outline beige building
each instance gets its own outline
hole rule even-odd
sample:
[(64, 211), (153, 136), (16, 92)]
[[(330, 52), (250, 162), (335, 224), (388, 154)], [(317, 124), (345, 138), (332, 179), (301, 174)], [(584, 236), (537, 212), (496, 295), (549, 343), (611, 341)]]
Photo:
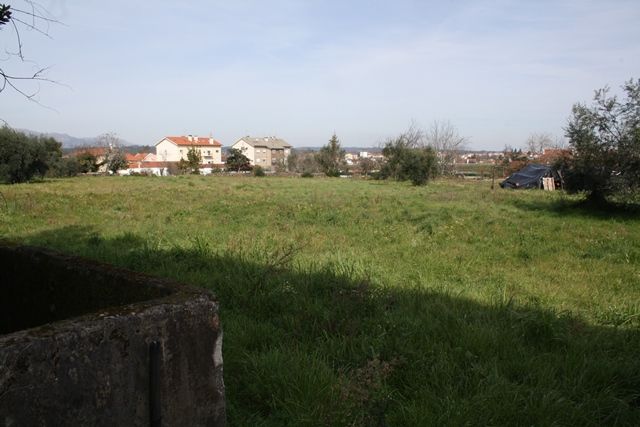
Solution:
[(265, 169), (272, 170), (279, 164), (283, 166), (287, 164), (287, 159), (291, 151), (292, 146), (281, 139), (273, 136), (267, 137), (255, 137), (245, 136), (234, 143), (230, 148), (239, 149), (250, 161), (251, 165), (260, 166)]
[(222, 164), (221, 158), (222, 144), (211, 137), (200, 137), (189, 135), (187, 136), (172, 136), (164, 137), (161, 141), (156, 144), (156, 160), (164, 162), (176, 162), (182, 159), (187, 159), (187, 153), (189, 149), (193, 148), (200, 152), (202, 160), (202, 164)]

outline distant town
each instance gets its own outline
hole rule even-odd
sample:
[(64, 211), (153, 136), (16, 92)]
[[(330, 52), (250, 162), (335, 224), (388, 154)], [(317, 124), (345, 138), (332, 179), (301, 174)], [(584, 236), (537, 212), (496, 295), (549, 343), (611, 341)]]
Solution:
[[(286, 172), (304, 172), (305, 167), (290, 164), (294, 162), (302, 163), (318, 151), (321, 147), (303, 147), (297, 148), (278, 136), (243, 136), (226, 148), (221, 142), (210, 136), (182, 135), (164, 137), (154, 145), (122, 145), (118, 148), (123, 150), (127, 164), (116, 172), (120, 175), (148, 175), (165, 176), (181, 174), (179, 163), (187, 161), (190, 149), (196, 153), (199, 160), (197, 169), (198, 173), (203, 175), (234, 170), (227, 165), (228, 153), (232, 150), (236, 150), (246, 157), (250, 168), (259, 167), (267, 173)], [(507, 148), (502, 151), (472, 150), (458, 149), (451, 158), (451, 164), (459, 167), (461, 175), (474, 176), (473, 167), (463, 167), (467, 165), (492, 166), (502, 166), (513, 164), (503, 174), (519, 168), (523, 160), (550, 164), (567, 150), (557, 148), (543, 148), (539, 152), (516, 150)], [(360, 174), (375, 171), (386, 161), (380, 147), (345, 147), (341, 161), (347, 173)], [(95, 144), (65, 148), (65, 156), (72, 158), (92, 158), (97, 166), (95, 173), (107, 173), (108, 169), (105, 160), (111, 148), (105, 144), (100, 145), (96, 139), (89, 139)], [(83, 140), (75, 139), (75, 144)]]

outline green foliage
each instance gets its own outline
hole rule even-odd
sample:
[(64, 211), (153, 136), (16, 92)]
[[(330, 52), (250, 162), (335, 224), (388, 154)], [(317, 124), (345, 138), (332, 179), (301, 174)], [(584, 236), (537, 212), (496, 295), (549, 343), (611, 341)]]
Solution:
[(29, 181), (35, 178), (43, 178), (51, 166), (60, 160), (62, 152), (61, 149), (61, 144), (52, 138), (31, 136), (16, 131), (4, 125), (0, 130), (0, 182), (12, 184)]
[(250, 160), (243, 154), (241, 150), (232, 148), (228, 151), (226, 161), (227, 169), (237, 171), (237, 172), (251, 170)]
[(345, 153), (345, 150), (341, 148), (340, 142), (335, 133), (333, 134), (327, 145), (323, 146), (316, 155), (316, 160), (322, 172), (331, 177), (336, 177), (340, 175), (341, 169), (345, 166), (343, 161)]
[(265, 172), (263, 168), (261, 166), (257, 165), (253, 168), (253, 175), (257, 177), (261, 177), (265, 176)]
[(304, 178), (313, 178), (313, 173), (306, 171), (304, 172), (302, 172), (301, 177)]
[(98, 171), (99, 167), (96, 156), (89, 152), (85, 151), (78, 154), (76, 157), (79, 167), (79, 173), (94, 173)]
[(301, 160), (298, 151), (295, 149), (291, 149), (289, 156), (288, 156), (286, 164), (287, 164), (287, 170), (291, 172), (297, 172), (298, 170), (298, 162)]
[(610, 196), (634, 192), (640, 190), (640, 81), (631, 79), (623, 87), (625, 98), (620, 100), (615, 96), (609, 96), (609, 88), (596, 90), (593, 105), (575, 104), (566, 131), (573, 153), (573, 158), (565, 161), (565, 170), (567, 189), (571, 191), (586, 191), (593, 202), (603, 202)]
[(76, 176), (81, 172), (80, 167), (80, 163), (76, 157), (69, 157), (65, 158), (61, 158), (51, 163), (50, 168), (47, 172), (47, 176), (52, 177), (71, 177)]
[(436, 153), (431, 147), (418, 147), (415, 141), (408, 137), (407, 134), (403, 134), (395, 139), (387, 142), (382, 152), (386, 159), (386, 162), (381, 169), (380, 176), (385, 179), (390, 178), (401, 181), (409, 180), (415, 185), (425, 185), (428, 181), (436, 175), (438, 167)]
[(202, 157), (200, 151), (194, 147), (190, 147), (187, 153), (187, 166), (189, 170), (190, 170), (192, 174), (199, 174), (199, 167), (202, 162)]
[(189, 165), (188, 161), (183, 158), (181, 158), (177, 163), (177, 170), (178, 174), (182, 175), (186, 174), (189, 170)]

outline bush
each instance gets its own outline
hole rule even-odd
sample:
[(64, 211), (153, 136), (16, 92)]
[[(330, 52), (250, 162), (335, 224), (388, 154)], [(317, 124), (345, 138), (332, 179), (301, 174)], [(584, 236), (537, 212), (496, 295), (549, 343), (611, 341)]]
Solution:
[(265, 176), (265, 172), (263, 168), (260, 166), (256, 165), (253, 169), (253, 175), (257, 177), (261, 177)]
[(313, 178), (314, 174), (308, 171), (306, 171), (301, 174), (302, 179), (303, 178)]
[(0, 182), (7, 183), (17, 183), (29, 181), (35, 178), (43, 178), (52, 165), (60, 160), (62, 155), (61, 144), (52, 138), (31, 136), (27, 135), (4, 126), (0, 130)]
[(430, 147), (421, 147), (417, 146), (417, 142), (407, 136), (407, 134), (403, 134), (393, 140), (388, 141), (383, 149), (383, 153), (387, 160), (384, 166), (381, 168), (379, 176), (384, 179), (390, 178), (402, 181), (410, 180), (415, 185), (425, 185), (429, 179), (435, 176), (437, 172), (437, 157), (435, 151)]
[(605, 88), (596, 91), (593, 104), (589, 106), (578, 104), (574, 105), (572, 110), (573, 114), (566, 129), (566, 135), (569, 139), (573, 154), (572, 158), (564, 160), (565, 167), (566, 185), (569, 191), (586, 191), (591, 202), (604, 203), (608, 197), (632, 194), (640, 189), (640, 80), (636, 81), (632, 79), (623, 86), (626, 97), (622, 100), (608, 95), (609, 89)]
[(70, 177), (77, 176), (80, 172), (80, 164), (77, 158), (73, 157), (68, 158), (61, 158), (57, 161), (53, 163), (47, 173), (47, 176), (52, 177)]

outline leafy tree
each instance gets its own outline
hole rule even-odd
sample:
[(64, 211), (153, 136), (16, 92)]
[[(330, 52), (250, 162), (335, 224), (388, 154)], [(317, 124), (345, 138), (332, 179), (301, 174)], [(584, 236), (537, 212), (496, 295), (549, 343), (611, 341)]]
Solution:
[(187, 153), (187, 166), (190, 170), (192, 174), (199, 174), (199, 167), (202, 162), (202, 156), (199, 150), (194, 147), (190, 147)]
[(608, 87), (596, 90), (592, 105), (575, 104), (572, 109), (572, 115), (565, 130), (574, 156), (565, 164), (566, 186), (569, 191), (586, 191), (591, 202), (604, 203), (609, 196), (625, 194), (640, 190), (640, 81), (631, 79), (623, 85), (624, 98), (619, 100), (617, 96), (610, 96)]
[(321, 170), (328, 176), (335, 177), (340, 175), (340, 170), (343, 165), (343, 159), (345, 154), (345, 150), (341, 148), (340, 142), (335, 133), (334, 133), (328, 143), (328, 144), (322, 147), (316, 156), (316, 160)]
[(44, 177), (51, 165), (60, 159), (62, 154), (61, 148), (61, 144), (52, 138), (46, 137), (29, 136), (5, 126), (0, 129), (0, 182), (7, 183), (18, 183)]
[(251, 170), (250, 160), (243, 154), (241, 150), (232, 148), (228, 152), (226, 162), (227, 168), (230, 170), (242, 171), (243, 170)]
[(411, 126), (408, 130), (394, 139), (387, 141), (382, 152), (386, 159), (386, 162), (381, 169), (380, 173), (380, 177), (384, 179), (390, 178), (395, 179), (400, 181), (409, 180), (415, 185), (423, 185), (427, 183), (429, 179), (437, 175), (438, 171), (438, 161), (436, 151), (430, 146), (421, 146), (422, 133)]
[(80, 152), (76, 157), (78, 163), (79, 173), (93, 173), (98, 171), (99, 167), (96, 156), (88, 151)]
[(188, 161), (183, 158), (181, 158), (177, 163), (177, 167), (178, 173), (182, 175), (186, 174), (189, 170), (189, 165)]
[(77, 157), (68, 157), (66, 158), (61, 158), (53, 162), (50, 166), (50, 168), (47, 172), (47, 176), (52, 177), (70, 177), (77, 176), (80, 172), (80, 164)]

